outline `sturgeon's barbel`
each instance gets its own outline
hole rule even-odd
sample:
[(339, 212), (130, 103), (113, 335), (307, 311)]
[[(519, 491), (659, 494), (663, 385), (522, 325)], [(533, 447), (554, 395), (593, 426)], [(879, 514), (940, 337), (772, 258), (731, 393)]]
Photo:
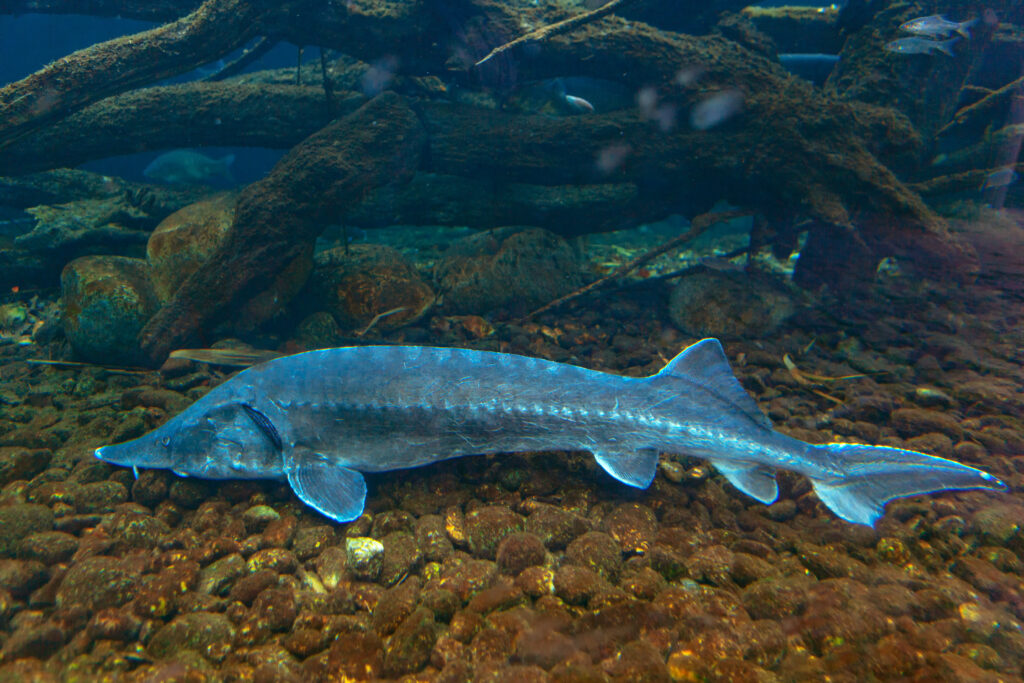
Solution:
[(96, 458), (122, 466), (171, 469), (185, 477), (286, 479), (300, 500), (341, 523), (361, 515), (367, 494), (363, 473), (416, 467), (459, 456), (488, 453), (558, 450), (589, 450), (604, 470), (623, 483), (645, 489), (655, 477), (659, 451), (706, 458), (737, 488), (767, 505), (778, 497), (775, 469), (787, 469), (809, 477), (819, 498), (841, 519), (871, 526), (893, 498), (952, 489), (1005, 489), (1005, 484), (988, 473), (950, 460), (896, 448), (846, 444), (811, 445), (777, 432), (732, 373), (719, 341), (707, 338), (683, 350), (658, 373), (646, 378), (630, 378), (523, 356), (449, 348), (385, 346), (326, 349), (280, 358), (248, 369), (215, 388), (173, 419), (139, 439), (95, 450)]

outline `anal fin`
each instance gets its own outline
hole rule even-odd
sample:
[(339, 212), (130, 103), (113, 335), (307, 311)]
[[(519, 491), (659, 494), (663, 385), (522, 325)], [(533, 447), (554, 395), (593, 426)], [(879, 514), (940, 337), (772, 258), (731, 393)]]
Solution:
[(600, 466), (613, 477), (623, 483), (638, 488), (647, 488), (655, 478), (658, 461), (658, 451), (654, 449), (642, 449), (630, 452), (595, 451), (594, 456)]
[(295, 460), (287, 470), (287, 479), (294, 492), (303, 502), (329, 517), (339, 522), (348, 522), (360, 516), (364, 509), (366, 493), (366, 484), (363, 475), (358, 471), (320, 459), (315, 453)]
[(774, 503), (778, 496), (778, 486), (774, 470), (765, 466), (753, 463), (710, 460), (711, 464), (736, 488), (748, 495), (767, 505)]

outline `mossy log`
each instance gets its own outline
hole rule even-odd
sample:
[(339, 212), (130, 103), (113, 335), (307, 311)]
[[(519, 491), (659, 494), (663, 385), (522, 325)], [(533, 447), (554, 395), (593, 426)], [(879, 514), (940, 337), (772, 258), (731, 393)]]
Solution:
[[(304, 86), (192, 82), (185, 84), (141, 89), (102, 100), (44, 129), (13, 143), (0, 154), (0, 175), (12, 175), (79, 165), (87, 161), (113, 156), (188, 146), (246, 146), (288, 149), (329, 123), (323, 89)], [(349, 114), (365, 103), (366, 97), (357, 93), (343, 92), (332, 97), (331, 108), (341, 116)]]
[(826, 89), (841, 97), (894, 108), (908, 116), (924, 139), (929, 142), (953, 117), (957, 109), (961, 91), (983, 63), (986, 48), (992, 38), (996, 25), (981, 17), (983, 10), (991, 10), (991, 16), (1004, 17), (1022, 12), (1020, 0), (994, 0), (982, 6), (966, 7), (953, 16), (959, 20), (965, 11), (978, 20), (970, 29), (970, 39), (959, 37), (953, 47), (954, 57), (943, 54), (902, 54), (888, 51), (885, 46), (890, 41), (909, 36), (899, 28), (902, 23), (918, 17), (941, 13), (948, 5), (939, 6), (932, 0), (893, 3), (876, 14), (870, 26), (851, 35), (844, 43), (839, 64), (826, 83)]
[[(851, 271), (872, 272), (871, 260), (894, 252), (911, 260), (956, 265), (971, 261), (937, 216), (888, 167), (895, 160), (915, 159), (921, 154), (921, 136), (881, 100), (874, 106), (844, 100), (787, 74), (778, 64), (721, 35), (688, 36), (614, 15), (525, 49), (510, 51), (469, 74), (500, 93), (523, 80), (571, 75), (614, 78), (637, 88), (650, 87), (667, 116), (660, 125), (636, 109), (567, 118), (528, 116), (452, 103), (387, 97), (329, 125), (294, 148), (268, 178), (249, 187), (240, 199), (230, 251), (225, 250), (202, 278), (190, 279), (171, 305), (147, 328), (142, 342), (154, 360), (225, 308), (258, 277), (287, 261), (282, 254), (307, 244), (322, 221), (354, 206), (369, 191), (384, 184), (380, 171), (397, 165), (382, 154), (390, 149), (400, 156), (402, 173), (422, 172), (534, 185), (634, 185), (639, 201), (661, 209), (666, 197), (691, 216), (723, 198), (769, 217), (782, 244), (791, 244), (798, 217), (811, 217), (822, 239), (811, 239), (805, 272), (839, 284)], [(282, 35), (298, 44), (319, 44), (369, 62), (390, 54), (404, 74), (451, 73), (453, 52), (464, 52), (466, 68), (497, 45), (573, 13), (558, 5), (522, 6), (500, 0), (466, 0), (460, 3), (402, 0), (272, 3), (267, 0), (208, 0), (189, 17), (147, 33), (93, 46), (0, 91), (0, 143), (79, 111), (100, 99), (218, 58), (258, 34)], [(171, 119), (190, 136), (164, 146), (195, 145), (196, 136), (231, 145), (229, 120), (194, 106), (166, 107), (151, 110), (164, 127)], [(742, 98), (742, 111), (711, 129), (699, 130), (686, 124), (695, 107), (724, 92)], [(285, 146), (323, 120), (324, 107), (305, 95), (305, 124), (279, 131)], [(238, 127), (252, 127), (251, 138), (267, 143), (277, 122), (257, 122), (240, 111)], [(847, 252), (837, 235), (866, 251), (857, 268), (834, 268)], [(395, 136), (422, 139), (424, 155), (396, 151)], [(612, 148), (623, 153), (621, 165), (601, 171), (594, 160)], [(145, 135), (132, 130), (125, 144), (146, 145)], [(105, 117), (120, 117), (116, 100), (104, 106)], [(288, 92), (266, 90), (287, 108)], [(926, 106), (947, 111), (945, 100), (927, 99)], [(227, 90), (191, 90), (215, 98)], [(23, 106), (21, 96), (37, 103), (43, 98), (46, 106)], [(146, 122), (137, 117), (131, 125), (145, 131)], [(44, 148), (59, 147), (55, 137)], [(230, 94), (220, 104), (230, 109)]]
[(60, 119), (106, 97), (189, 71), (243, 45), (260, 32), (261, 19), (269, 12), (264, 3), (250, 0), (207, 0), (200, 8), (178, 20), (139, 34), (126, 36), (88, 47), (58, 60), (29, 76), (0, 89), (0, 149), (19, 137)]
[(208, 323), (273, 280), (289, 263), (310, 247), (326, 222), (336, 220), (341, 211), (362, 199), (369, 191), (389, 183), (407, 181), (417, 167), (426, 144), (419, 120), (400, 96), (386, 91), (343, 119), (337, 120), (296, 146), (275, 167), (266, 178), (247, 187), (238, 198), (234, 221), (225, 244), (211, 259), (185, 281), (169, 303), (146, 325), (139, 337), (143, 352), (155, 363), (163, 362), (170, 350), (187, 346)]

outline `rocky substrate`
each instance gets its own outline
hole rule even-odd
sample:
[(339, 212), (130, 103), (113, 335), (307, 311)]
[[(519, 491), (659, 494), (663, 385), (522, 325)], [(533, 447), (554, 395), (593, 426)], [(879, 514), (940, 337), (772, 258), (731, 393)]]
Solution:
[[(334, 525), (297, 501), (285, 484), (184, 479), (163, 471), (130, 472), (93, 460), (92, 447), (136, 437), (175, 414), (228, 375), (185, 361), (170, 361), (159, 373), (26, 365), (32, 346), (0, 347), (0, 680), (123, 680), (710, 681), (869, 680), (1020, 681), (1024, 649), (1022, 584), (1024, 448), (1020, 306), (983, 292), (945, 291), (898, 281), (888, 291), (870, 292), (870, 301), (802, 311), (770, 339), (727, 342), (726, 350), (737, 374), (780, 430), (807, 441), (859, 441), (914, 448), (984, 468), (1011, 483), (1010, 493), (952, 493), (893, 502), (875, 530), (843, 523), (824, 509), (801, 477), (781, 473), (779, 502), (767, 507), (746, 498), (700, 461), (665, 456), (652, 488), (638, 492), (615, 483), (584, 453), (545, 453), (468, 458), (410, 471), (370, 476), (367, 514), (348, 525)], [(528, 323), (494, 325), (476, 316), (434, 316), (391, 333), (391, 341), (461, 345), (527, 354), (636, 376), (651, 374), (691, 339), (666, 323), (668, 302), (629, 292)], [(806, 378), (862, 376), (833, 382)], [(804, 374), (787, 369), (784, 353)]]

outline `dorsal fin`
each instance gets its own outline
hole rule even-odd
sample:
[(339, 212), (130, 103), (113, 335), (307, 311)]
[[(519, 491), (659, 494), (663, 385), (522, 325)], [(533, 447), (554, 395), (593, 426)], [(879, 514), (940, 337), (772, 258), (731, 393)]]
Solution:
[[(654, 382), (690, 384), (697, 385), (733, 407), (762, 427), (772, 429), (773, 425), (735, 377), (719, 340), (714, 338), (706, 338), (691, 345), (680, 352), (661, 370), (649, 379)], [(686, 386), (680, 386), (679, 394), (687, 392)]]

